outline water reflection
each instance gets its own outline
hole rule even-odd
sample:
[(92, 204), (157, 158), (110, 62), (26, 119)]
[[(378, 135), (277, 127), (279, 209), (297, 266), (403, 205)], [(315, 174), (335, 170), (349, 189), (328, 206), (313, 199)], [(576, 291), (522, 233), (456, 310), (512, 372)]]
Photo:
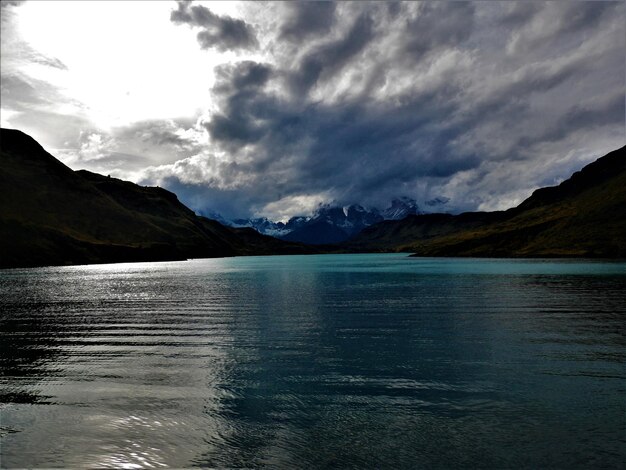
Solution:
[(452, 260), (412, 260), (394, 255), (351, 255), (345, 256), (237, 258), (233, 259), (1, 271), (0, 280), (2, 308), (2, 427), (8, 430), (3, 438), (3, 465), (131, 468), (204, 466), (211, 467), (350, 467), (559, 466), (613, 465), (622, 461), (623, 412), (626, 281), (623, 264)]

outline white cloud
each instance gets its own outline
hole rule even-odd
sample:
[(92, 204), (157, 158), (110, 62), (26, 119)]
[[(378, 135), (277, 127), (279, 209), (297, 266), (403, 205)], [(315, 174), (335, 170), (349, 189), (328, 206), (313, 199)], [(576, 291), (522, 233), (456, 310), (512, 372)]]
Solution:
[(219, 55), (189, 46), (193, 33), (183, 28), (178, 28), (169, 21), (169, 13), (175, 4), (167, 2), (28, 2), (16, 9), (17, 34), (31, 47), (43, 55), (56, 58), (66, 65), (67, 70), (53, 69), (36, 63), (22, 64), (21, 71), (55, 86), (67, 96), (83, 104), (90, 119), (98, 128), (105, 129), (147, 119), (173, 118), (199, 114), (210, 100), (209, 91), (213, 66), (221, 60)]
[(327, 192), (316, 194), (305, 194), (285, 197), (267, 204), (261, 208), (256, 215), (268, 217), (270, 220), (286, 222), (291, 217), (295, 214), (310, 214), (322, 204), (332, 199), (332, 196)]

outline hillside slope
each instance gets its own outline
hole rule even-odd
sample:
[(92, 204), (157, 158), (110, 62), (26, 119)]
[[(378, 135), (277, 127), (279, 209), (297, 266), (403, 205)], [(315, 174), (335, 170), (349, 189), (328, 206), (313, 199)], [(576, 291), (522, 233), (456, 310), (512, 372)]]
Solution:
[(286, 243), (246, 229), (235, 229), (223, 226), (217, 222), (197, 216), (177, 199), (176, 195), (161, 188), (147, 187), (85, 171), (73, 171), (44, 150), (34, 139), (17, 130), (0, 129), (0, 267), (60, 265), (130, 261), (176, 260), (197, 257), (213, 257), (252, 254), (298, 253), (309, 250), (298, 245)]
[(385, 222), (368, 228), (345, 245), (346, 249), (358, 251), (412, 251), (418, 256), (538, 257), (626, 257), (626, 146), (593, 162), (557, 186), (539, 189), (517, 207), (506, 211), (466, 213), (457, 215), (433, 214), (408, 217), (400, 221)]

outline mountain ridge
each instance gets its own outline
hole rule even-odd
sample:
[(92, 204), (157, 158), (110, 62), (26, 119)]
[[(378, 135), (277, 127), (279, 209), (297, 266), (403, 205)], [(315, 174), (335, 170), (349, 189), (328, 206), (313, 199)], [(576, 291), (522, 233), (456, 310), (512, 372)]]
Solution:
[[(0, 129), (0, 268), (133, 261), (177, 260), (190, 258), (247, 255), (354, 252), (412, 252), (416, 256), (543, 257), (591, 257), (626, 258), (626, 147), (615, 150), (584, 167), (558, 185), (539, 189), (519, 205), (506, 211), (486, 212), (411, 214), (400, 220), (380, 220), (383, 216), (357, 205), (344, 207), (321, 206), (315, 217), (297, 217), (282, 226), (307, 227), (306, 233), (318, 244), (337, 243), (333, 245), (306, 246), (263, 235), (250, 227), (227, 227), (216, 221), (196, 214), (180, 202), (175, 194), (159, 187), (146, 187), (84, 170), (74, 171), (53, 157), (31, 137), (17, 130)], [(338, 244), (350, 228), (359, 234)], [(370, 226), (358, 227), (363, 220), (371, 220)]]
[(252, 254), (278, 254), (312, 252), (311, 248), (282, 241), (243, 229), (229, 228), (209, 219), (197, 216), (179, 201), (176, 195), (162, 188), (146, 187), (82, 170), (74, 171), (52, 156), (31, 137), (18, 130), (0, 129), (0, 267), (17, 267), (135, 261), (179, 260), (190, 258), (230, 256)]
[(385, 222), (369, 227), (342, 245), (343, 249), (354, 251), (411, 251), (416, 256), (536, 257), (626, 257), (626, 147), (622, 147), (592, 162), (557, 186), (540, 188), (518, 206), (505, 211), (489, 212), (469, 212), (456, 215), (436, 214), (410, 216), (400, 221)]
[(294, 216), (287, 222), (274, 222), (264, 217), (245, 219), (226, 220), (217, 214), (213, 214), (215, 218), (226, 225), (234, 227), (252, 227), (260, 233), (276, 237), (284, 240), (315, 245), (334, 244), (344, 241), (357, 234), (364, 228), (385, 220), (395, 220), (403, 218), (409, 215), (422, 213), (416, 201), (407, 197), (401, 197), (392, 199), (390, 207), (381, 211), (374, 207), (366, 208), (359, 204), (352, 204), (345, 206), (336, 205), (332, 203), (320, 205), (311, 216)]

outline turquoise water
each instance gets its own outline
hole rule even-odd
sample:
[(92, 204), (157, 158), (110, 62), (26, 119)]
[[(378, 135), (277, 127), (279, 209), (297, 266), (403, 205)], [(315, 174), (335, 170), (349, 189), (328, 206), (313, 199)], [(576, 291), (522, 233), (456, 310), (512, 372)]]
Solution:
[(1, 466), (11, 467), (163, 468), (167, 467), (380, 468), (536, 467), (581, 468), (623, 468), (626, 457), (626, 263), (587, 261), (529, 260), (418, 259), (394, 254), (207, 259), (184, 262), (100, 265), (0, 271), (1, 341)]

